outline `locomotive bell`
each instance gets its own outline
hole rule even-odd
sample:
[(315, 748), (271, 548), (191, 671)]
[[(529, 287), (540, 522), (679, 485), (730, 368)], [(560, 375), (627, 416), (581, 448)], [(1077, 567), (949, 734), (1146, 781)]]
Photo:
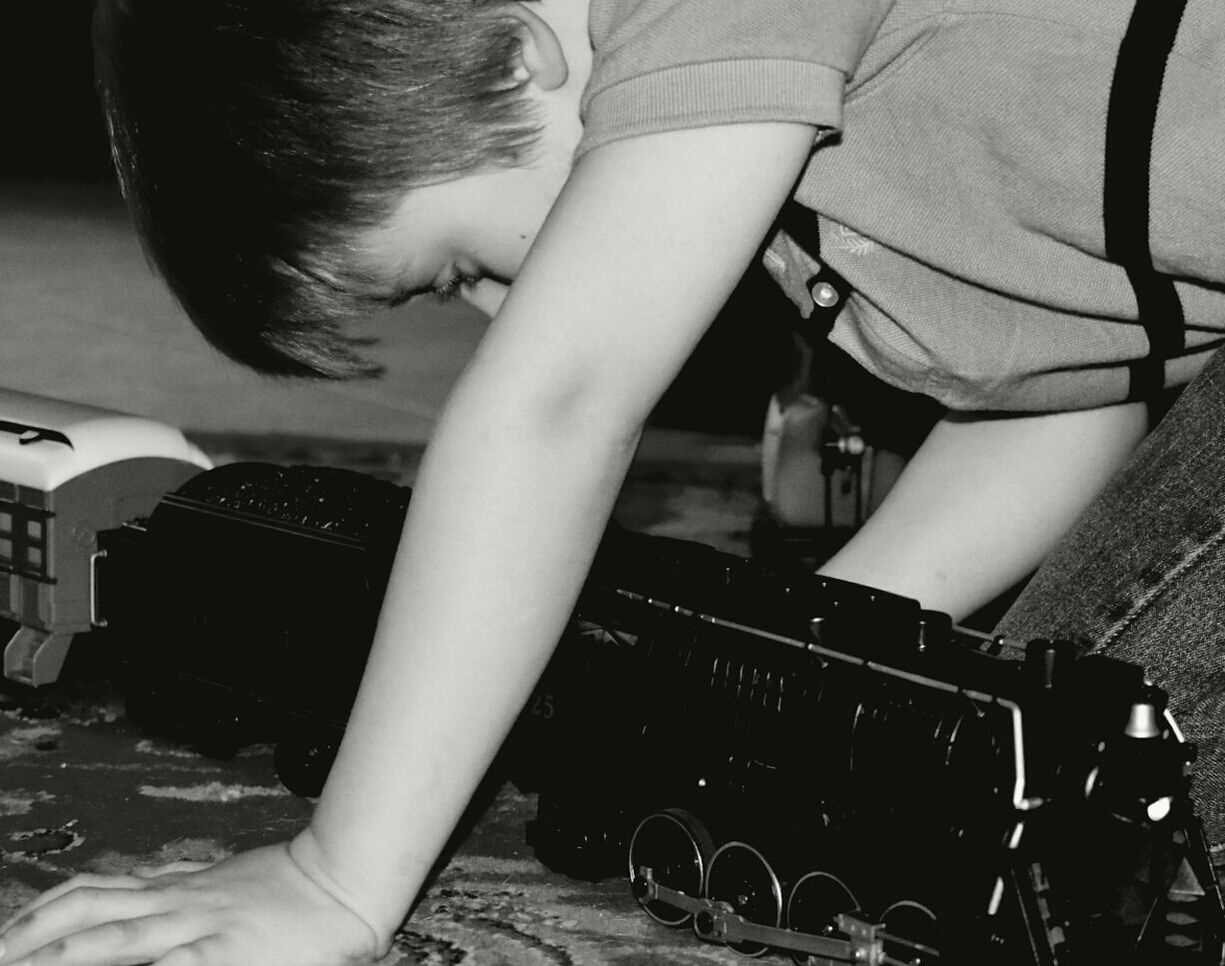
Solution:
[(1160, 713), (1155, 705), (1144, 699), (1133, 703), (1125, 730), (1127, 737), (1144, 739), (1160, 737), (1162, 732)]
[(1124, 732), (1128, 737), (1141, 739), (1156, 738), (1163, 734), (1163, 716), (1165, 709), (1165, 693), (1158, 688), (1148, 685), (1132, 705)]

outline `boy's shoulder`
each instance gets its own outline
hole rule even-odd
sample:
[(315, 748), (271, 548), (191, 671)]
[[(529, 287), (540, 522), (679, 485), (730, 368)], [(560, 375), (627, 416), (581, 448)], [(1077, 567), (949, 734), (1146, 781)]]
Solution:
[(592, 74), (581, 104), (585, 132), (580, 153), (611, 140), (680, 128), (731, 123), (783, 121), (840, 128), (844, 86), (895, 0), (753, 0), (590, 0), (589, 27), (594, 54)]
[(671, 61), (677, 66), (715, 56), (733, 60), (788, 55), (825, 62), (849, 73), (896, 0), (757, 0), (749, 5), (738, 0), (590, 0), (589, 21), (591, 36), (598, 59), (611, 56)]

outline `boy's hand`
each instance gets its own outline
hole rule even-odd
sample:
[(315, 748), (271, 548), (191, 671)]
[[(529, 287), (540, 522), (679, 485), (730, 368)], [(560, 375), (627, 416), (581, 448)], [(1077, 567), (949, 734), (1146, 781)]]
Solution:
[(244, 853), (216, 864), (182, 863), (123, 876), (79, 876), (45, 893), (15, 916), (0, 934), (0, 966), (126, 966), (149, 963), (159, 966), (256, 966), (354, 966), (375, 961), (381, 951), (372, 927), (308, 877), (290, 857), (286, 844), (280, 844)]

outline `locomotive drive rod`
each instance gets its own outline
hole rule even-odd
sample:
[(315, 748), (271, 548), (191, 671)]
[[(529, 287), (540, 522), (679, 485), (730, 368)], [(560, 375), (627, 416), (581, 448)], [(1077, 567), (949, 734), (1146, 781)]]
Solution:
[[(863, 940), (842, 940), (748, 922), (724, 903), (693, 897), (656, 882), (651, 869), (644, 866), (638, 870), (637, 885), (643, 901), (660, 901), (694, 916), (698, 936), (725, 944), (744, 941), (762, 943), (783, 951), (805, 953), (818, 958), (816, 966), (853, 963), (869, 966), (884, 966), (888, 961), (883, 953), (882, 940), (865, 930)], [(852, 917), (845, 917), (858, 924)]]

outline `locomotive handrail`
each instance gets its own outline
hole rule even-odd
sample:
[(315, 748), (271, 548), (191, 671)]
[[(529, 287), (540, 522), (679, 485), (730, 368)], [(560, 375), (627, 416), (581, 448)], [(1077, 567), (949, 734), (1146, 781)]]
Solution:
[(1185, 738), (1168, 708), (1164, 711), (1164, 718), (1171, 730), (1171, 732), (1176, 739), (1178, 743), (1183, 744), (1187, 743)]
[(100, 559), (107, 557), (107, 552), (104, 548), (91, 553), (89, 561), (89, 614), (91, 626), (102, 628), (106, 628), (109, 622), (101, 613), (99, 605), (99, 598), (98, 563)]

